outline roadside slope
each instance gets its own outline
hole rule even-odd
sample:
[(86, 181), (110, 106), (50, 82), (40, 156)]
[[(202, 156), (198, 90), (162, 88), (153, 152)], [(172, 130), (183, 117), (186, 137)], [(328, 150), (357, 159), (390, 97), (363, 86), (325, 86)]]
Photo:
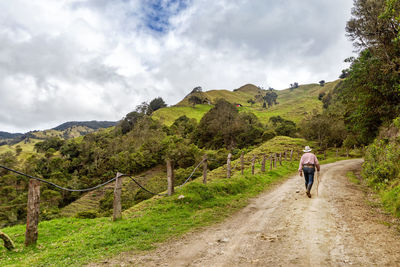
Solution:
[(313, 198), (309, 199), (304, 196), (303, 180), (296, 175), (272, 191), (266, 193), (255, 199), (245, 208), (226, 221), (215, 226), (188, 234), (184, 238), (169, 242), (152, 252), (139, 254), (125, 253), (114, 259), (90, 266), (95, 266), (127, 264), (137, 266), (303, 266), (351, 265), (366, 266), (400, 265), (400, 242), (398, 232), (384, 225), (382, 215), (376, 215), (366, 203), (364, 193), (355, 185), (349, 182), (345, 175), (350, 170), (358, 170), (363, 160), (355, 159), (322, 165), (322, 182), (319, 187), (319, 196), (315, 197), (315, 186), (313, 190)]

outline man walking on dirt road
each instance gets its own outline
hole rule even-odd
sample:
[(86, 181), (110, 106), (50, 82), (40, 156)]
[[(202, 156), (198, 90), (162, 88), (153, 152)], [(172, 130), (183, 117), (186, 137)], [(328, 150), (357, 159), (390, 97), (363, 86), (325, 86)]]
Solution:
[(305, 152), (302, 156), (300, 160), (299, 167), (299, 172), (300, 176), (302, 176), (304, 171), (305, 185), (306, 189), (306, 193), (309, 198), (311, 198), (311, 194), (310, 192), (314, 181), (314, 177), (315, 169), (315, 167), (319, 173), (320, 169), (320, 166), (317, 158), (312, 152), (311, 154), (312, 149), (308, 146), (307, 145), (303, 151), (304, 152)]

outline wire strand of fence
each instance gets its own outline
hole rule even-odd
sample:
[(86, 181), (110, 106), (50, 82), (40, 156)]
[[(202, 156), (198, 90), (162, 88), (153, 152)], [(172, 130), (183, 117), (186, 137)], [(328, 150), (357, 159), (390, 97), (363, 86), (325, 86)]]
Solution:
[(63, 187), (56, 184), (47, 180), (36, 177), (20, 172), (4, 166), (0, 165), (0, 167), (7, 170), (26, 177), (37, 180), (55, 187), (62, 190), (72, 192), (86, 192), (91, 191), (106, 185), (116, 180), (116, 177), (113, 178), (101, 184), (97, 185), (93, 187), (82, 189), (72, 189)]
[(188, 182), (193, 175), (197, 169), (204, 161), (203, 159), (194, 169), (190, 175), (185, 181), (184, 183), (179, 186), (179, 188), (180, 188)]
[(162, 196), (166, 196), (168, 194), (163, 194), (155, 193), (147, 189), (143, 186), (137, 181), (132, 177), (133, 176), (123, 174), (122, 176), (126, 176), (128, 177), (142, 189), (147, 192), (154, 195)]
[[(15, 173), (26, 177), (40, 181), (65, 191), (76, 192), (85, 192), (94, 190), (110, 183), (117, 179), (115, 177), (103, 183), (96, 186), (84, 189), (72, 189), (63, 187), (49, 181), (23, 173), (10, 168), (0, 165), (0, 167), (4, 169)], [(154, 195), (165, 196), (168, 194), (163, 194), (155, 193), (147, 189), (143, 186), (131, 176), (126, 174), (123, 174), (119, 177), (123, 176), (127, 176), (142, 189), (147, 192)], [(198, 168), (204, 161), (203, 159), (194, 169), (190, 175), (185, 181), (184, 183), (179, 186), (179, 188), (180, 188), (188, 182)], [(1, 209), (5, 206), (0, 206)]]
[(239, 165), (240, 161), (237, 161), (232, 169), (232, 171), (235, 170), (238, 165)]

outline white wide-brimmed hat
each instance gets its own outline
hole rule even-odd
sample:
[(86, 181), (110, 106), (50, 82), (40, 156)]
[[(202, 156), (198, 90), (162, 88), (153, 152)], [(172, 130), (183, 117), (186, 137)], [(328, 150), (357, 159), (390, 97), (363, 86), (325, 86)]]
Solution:
[(304, 148), (303, 152), (311, 152), (312, 150), (309, 146), (305, 146), (305, 150)]

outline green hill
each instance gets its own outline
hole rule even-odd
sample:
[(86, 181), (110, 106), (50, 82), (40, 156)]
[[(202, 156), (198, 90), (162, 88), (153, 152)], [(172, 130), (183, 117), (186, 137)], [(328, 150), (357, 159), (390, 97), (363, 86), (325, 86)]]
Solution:
[[(322, 103), (318, 98), (320, 93), (326, 93), (332, 90), (338, 84), (340, 80), (326, 83), (322, 88), (319, 84), (314, 84), (300, 85), (299, 88), (276, 91), (278, 95), (277, 104), (267, 109), (262, 108), (262, 101), (259, 96), (265, 95), (266, 91), (250, 84), (245, 85), (232, 91), (226, 90), (212, 90), (204, 92), (190, 94), (174, 106), (163, 108), (158, 110), (153, 114), (153, 118), (160, 120), (166, 125), (170, 125), (180, 116), (185, 115), (190, 118), (195, 118), (198, 122), (204, 114), (213, 107), (211, 106), (217, 99), (222, 98), (232, 103), (241, 104), (240, 111), (248, 111), (252, 112), (264, 123), (268, 123), (269, 118), (273, 116), (280, 116), (285, 119), (293, 121), (297, 123), (301, 121), (305, 114), (311, 113), (315, 109), (321, 112), (322, 108)], [(191, 94), (210, 101), (211, 105), (203, 104), (193, 106), (189, 101)], [(252, 105), (248, 103), (248, 99), (253, 99), (257, 102)]]

